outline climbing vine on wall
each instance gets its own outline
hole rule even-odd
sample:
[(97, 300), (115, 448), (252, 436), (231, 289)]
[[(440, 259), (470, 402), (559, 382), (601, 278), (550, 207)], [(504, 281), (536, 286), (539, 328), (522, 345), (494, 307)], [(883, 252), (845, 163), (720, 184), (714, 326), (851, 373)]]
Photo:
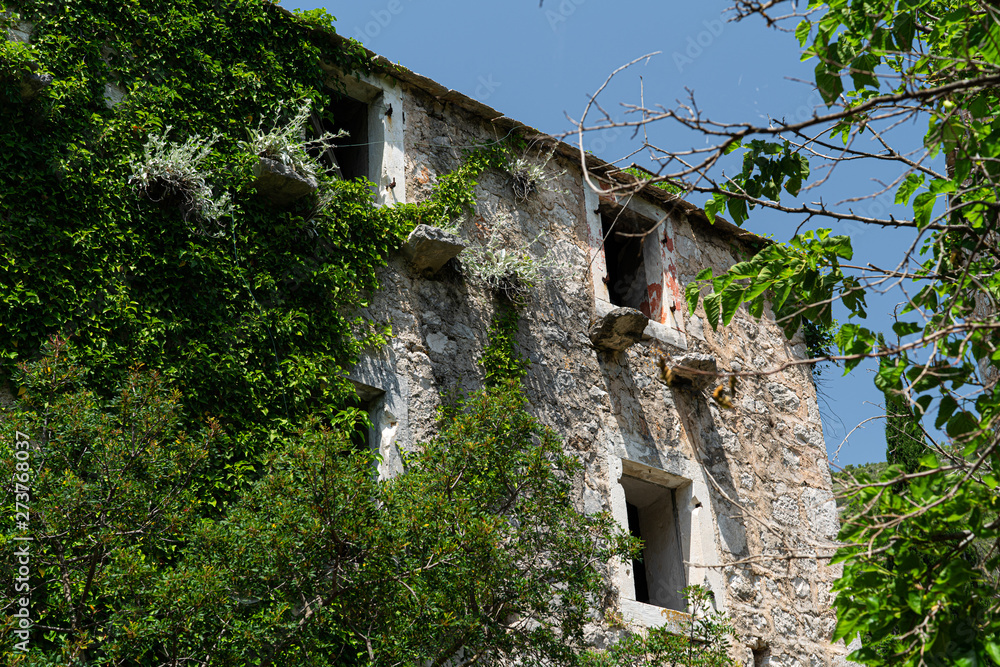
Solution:
[[(271, 4), (244, 0), (221, 2), (190, 0), (161, 5), (132, 1), (84, 1), (21, 3), (8, 5), (6, 24), (30, 31), (30, 53), (34, 66), (51, 74), (53, 82), (31, 101), (21, 99), (18, 76), (6, 76), (0, 84), (0, 101), (6, 121), (0, 133), (0, 228), (3, 238), (0, 280), (0, 371), (8, 378), (15, 362), (33, 359), (44, 339), (54, 334), (70, 335), (94, 386), (109, 391), (135, 363), (157, 368), (183, 389), (190, 415), (218, 415), (230, 441), (227, 451), (236, 458), (247, 454), (256, 432), (272, 428), (276, 417), (326, 409), (348, 390), (337, 378), (364, 345), (379, 341), (380, 329), (352, 315), (377, 285), (376, 272), (405, 231), (404, 221), (378, 211), (364, 182), (339, 182), (329, 210), (310, 219), (310, 201), (279, 211), (258, 198), (252, 187), (254, 156), (240, 146), (251, 122), (274, 111), (289, 97), (324, 102), (321, 57), (352, 73), (370, 67), (362, 49), (349, 43), (335, 50), (310, 30), (322, 17), (292, 17)], [(135, 170), (150, 140), (165, 136), (177, 145), (210, 137), (197, 165), (231, 201), (231, 209), (214, 221), (211, 234), (191, 222), (183, 207), (172, 206), (136, 183)], [(124, 94), (119, 104), (109, 104), (109, 90)]]
[[(295, 124), (300, 102), (321, 110), (330, 96), (321, 61), (351, 75), (374, 67), (358, 44), (330, 40), (333, 19), (320, 10), (295, 16), (261, 0), (57, 0), (3, 4), (0, 29), (30, 36), (29, 42), (0, 42), (0, 314), (0, 381), (20, 399), (0, 414), (5, 430), (30, 434), (31, 496), (33, 650), (20, 664), (372, 664), (377, 653), (401, 664), (441, 663), (475, 641), (495, 655), (540, 655), (551, 664), (575, 664), (590, 610), (607, 585), (596, 564), (626, 553), (630, 545), (608, 515), (586, 517), (573, 509), (571, 477), (580, 467), (527, 411), (517, 383), (525, 364), (516, 351), (517, 309), (497, 319), (484, 364), (494, 386), (443, 412), (440, 433), (409, 460), (406, 473), (383, 485), (373, 477), (374, 454), (355, 450), (350, 435), (363, 414), (351, 407), (346, 372), (365, 349), (385, 343), (388, 325), (362, 317), (388, 258), (417, 223), (451, 227), (474, 208), (476, 179), (488, 169), (509, 170), (516, 139), (469, 152), (453, 172), (438, 177), (426, 201), (389, 207), (375, 206), (371, 183), (314, 171), (319, 193), (279, 208), (261, 198), (254, 188), (261, 123)], [(541, 622), (514, 635), (494, 608)], [(25, 96), (23, 81), (41, 73), (46, 84)], [(13, 549), (13, 527), (0, 529), (0, 547)], [(14, 458), (0, 460), (2, 477), (12, 479)], [(3, 494), (0, 507), (12, 515), (14, 492)], [(11, 562), (2, 562), (0, 573), (11, 588)]]
[[(159, 369), (183, 390), (188, 415), (219, 417), (229, 463), (257, 458), (263, 437), (304, 414), (335, 414), (352, 390), (342, 377), (363, 348), (383, 342), (387, 327), (357, 316), (378, 285), (377, 272), (416, 223), (447, 226), (475, 205), (475, 178), (488, 168), (504, 169), (511, 156), (505, 143), (472, 151), (455, 171), (438, 178), (427, 201), (388, 208), (375, 206), (366, 180), (340, 181), (319, 173), (324, 205), (309, 197), (284, 209), (272, 207), (254, 191), (252, 129), (285, 113), (292, 122), (297, 99), (321, 110), (330, 94), (320, 61), (350, 74), (372, 70), (360, 44), (330, 41), (332, 18), (320, 11), (294, 16), (267, 2), (186, 0), (162, 6), (140, 0), (14, 3), (5, 8), (4, 28), (30, 32), (29, 44), (4, 42), (0, 100), (7, 121), (0, 133), (0, 299), (0, 375), (9, 378), (15, 364), (33, 358), (50, 335), (69, 335), (93, 386), (109, 393), (135, 363)], [(35, 70), (51, 73), (52, 83), (31, 100), (21, 99), (21, 75), (26, 57)], [(179, 206), (163, 183), (195, 182), (203, 201)], [(175, 155), (187, 156), (190, 168), (182, 179)], [(156, 158), (158, 172), (142, 171)]]

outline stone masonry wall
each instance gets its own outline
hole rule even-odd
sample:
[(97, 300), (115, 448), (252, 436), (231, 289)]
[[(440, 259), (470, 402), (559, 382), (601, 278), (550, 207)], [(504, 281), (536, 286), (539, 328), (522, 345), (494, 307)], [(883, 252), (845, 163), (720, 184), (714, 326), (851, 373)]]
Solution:
[[(534, 288), (521, 323), (519, 344), (532, 363), (525, 384), (534, 414), (562, 435), (566, 448), (586, 462), (579, 484), (579, 504), (586, 512), (613, 510), (623, 464), (692, 480), (676, 501), (693, 536), (698, 511), (710, 521), (701, 541), (688, 541), (684, 555), (689, 584), (707, 582), (736, 625), (739, 639), (736, 651), (742, 664), (789, 667), (839, 664), (844, 649), (828, 642), (835, 624), (829, 588), (836, 571), (827, 565), (838, 523), (813, 383), (807, 366), (793, 366), (772, 374), (742, 378), (732, 410), (720, 410), (703, 391), (668, 387), (659, 377), (658, 358), (675, 358), (686, 351), (651, 337), (620, 353), (597, 352), (586, 334), (596, 314), (584, 187), (577, 165), (552, 162), (547, 166), (554, 179), (525, 202), (515, 201), (507, 174), (487, 172), (479, 181), (477, 214), (463, 225), (463, 236), (473, 239), (499, 224), (512, 239), (530, 240), (545, 232), (535, 249), (540, 255), (550, 249), (571, 266), (568, 279)], [(368, 364), (394, 382), (395, 402), (405, 404), (404, 416), (392, 415), (395, 448), (405, 448), (431, 436), (442, 392), (481, 387), (483, 373), (478, 365), (496, 303), (491, 294), (464, 274), (460, 256), (430, 278), (417, 277), (400, 257), (391, 261), (370, 314), (394, 327), (391, 346)], [(424, 199), (435, 177), (458, 166), (463, 149), (503, 137), (487, 121), (438, 102), (414, 87), (404, 87), (406, 201)], [(771, 320), (756, 322), (743, 312), (726, 328), (714, 332), (678, 302), (675, 316), (683, 321), (687, 351), (714, 355), (720, 371), (761, 372), (806, 355), (802, 340), (787, 341)], [(671, 220), (676, 275), (682, 287), (707, 265), (720, 271), (737, 261), (746, 248), (714, 229), (678, 215)]]

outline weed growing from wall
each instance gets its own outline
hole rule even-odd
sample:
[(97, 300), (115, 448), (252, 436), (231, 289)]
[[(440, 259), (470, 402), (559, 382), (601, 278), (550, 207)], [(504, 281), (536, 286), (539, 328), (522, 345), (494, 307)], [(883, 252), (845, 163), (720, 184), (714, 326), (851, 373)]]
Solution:
[[(251, 139), (240, 144), (250, 152), (264, 158), (272, 159), (293, 170), (300, 175), (308, 179), (316, 179), (324, 170), (318, 159), (312, 153), (319, 154), (333, 148), (337, 139), (347, 135), (344, 130), (334, 133), (325, 132), (316, 138), (309, 138), (308, 122), (312, 111), (312, 102), (308, 99), (280, 103), (270, 129), (264, 130), (263, 119), (255, 129), (251, 131)], [(283, 110), (289, 106), (293, 111), (292, 118), (282, 123)]]
[(550, 251), (540, 256), (531, 251), (531, 247), (543, 239), (541, 234), (526, 244), (506, 240), (503, 230), (492, 229), (485, 243), (478, 242), (471, 244), (462, 254), (463, 265), (468, 268), (470, 274), (495, 293), (512, 302), (519, 302), (526, 298), (531, 289), (545, 281), (562, 279), (567, 269), (565, 263), (557, 259)]
[(143, 157), (133, 165), (129, 183), (135, 187), (137, 192), (156, 203), (178, 208), (184, 220), (208, 223), (224, 226), (223, 219), (232, 213), (231, 196), (226, 191), (216, 195), (208, 182), (210, 176), (201, 166), (212, 153), (212, 147), (218, 140), (218, 135), (207, 138), (194, 134), (181, 143), (168, 142), (168, 136), (172, 128), (168, 125), (160, 135), (151, 135), (143, 147)]
[(520, 354), (516, 341), (521, 312), (518, 304), (504, 306), (495, 314), (488, 333), (488, 344), (484, 350), (481, 363), (485, 373), (486, 386), (493, 386), (512, 381), (520, 382), (526, 375), (529, 361)]

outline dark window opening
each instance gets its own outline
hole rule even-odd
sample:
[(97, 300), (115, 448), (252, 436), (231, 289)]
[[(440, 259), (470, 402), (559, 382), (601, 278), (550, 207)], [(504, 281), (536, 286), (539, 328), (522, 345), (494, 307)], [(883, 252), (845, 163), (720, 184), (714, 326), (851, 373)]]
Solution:
[(626, 210), (619, 209), (615, 211), (603, 211), (601, 216), (607, 271), (607, 284), (610, 302), (617, 306), (636, 308), (648, 316), (650, 315), (648, 288), (643, 246), (645, 239), (654, 242), (658, 236), (654, 233), (644, 237), (640, 235), (651, 227), (650, 223)]
[(754, 667), (762, 667), (768, 663), (771, 656), (771, 649), (766, 647), (764, 648), (758, 648), (752, 649)]
[(321, 120), (314, 116), (313, 121), (314, 131), (336, 133), (342, 130), (348, 134), (335, 140), (334, 148), (323, 153), (320, 158), (327, 168), (332, 169), (343, 179), (350, 180), (362, 177), (369, 177), (369, 138), (368, 123), (369, 105), (350, 97), (334, 95)]
[[(643, 560), (637, 559), (633, 559), (632, 564), (634, 576), (635, 594), (635, 599), (640, 602), (649, 603), (649, 597), (648, 586), (645, 567)], [(629, 531), (632, 537), (642, 539), (638, 510), (636, 506), (630, 503), (626, 503)]]
[(384, 406), (384, 391), (358, 383), (354, 383), (358, 397), (348, 402), (349, 407), (354, 407), (359, 409), (367, 415), (370, 423), (366, 424), (360, 421), (356, 423), (351, 435), (351, 442), (355, 451), (376, 451), (379, 445), (376, 432), (379, 414)]
[[(360, 420), (354, 424), (354, 429), (351, 433), (351, 443), (355, 451), (370, 451), (372, 448), (372, 428)], [(372, 415), (373, 406), (371, 401), (365, 401), (358, 399), (349, 402), (349, 407), (354, 407), (359, 409), (368, 415), (370, 420)]]
[(686, 584), (686, 576), (675, 489), (662, 486), (636, 478), (624, 476), (620, 480), (625, 493), (630, 534), (643, 539), (642, 561), (633, 560), (633, 577), (636, 601), (684, 612), (685, 606), (682, 591)]

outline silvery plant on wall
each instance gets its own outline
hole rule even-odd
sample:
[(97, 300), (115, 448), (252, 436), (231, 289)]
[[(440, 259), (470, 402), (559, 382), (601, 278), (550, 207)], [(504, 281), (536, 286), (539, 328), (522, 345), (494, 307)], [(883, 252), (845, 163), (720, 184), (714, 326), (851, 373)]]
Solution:
[(545, 233), (539, 234), (529, 242), (508, 240), (504, 230), (498, 226), (490, 230), (485, 242), (471, 243), (462, 256), (463, 263), (474, 277), (497, 294), (513, 301), (520, 301), (526, 298), (531, 288), (548, 281), (565, 279), (568, 273), (568, 264), (558, 259), (549, 249), (540, 255), (533, 253), (531, 247), (541, 245)]
[[(266, 130), (262, 118), (255, 129), (250, 130), (250, 141), (240, 141), (240, 146), (258, 157), (258, 162), (254, 167), (254, 186), (258, 193), (275, 206), (285, 206), (310, 195), (317, 194), (310, 219), (325, 209), (332, 202), (333, 190), (323, 186), (321, 176), (330, 172), (324, 161), (342, 178), (340, 171), (334, 168), (337, 162), (333, 154), (336, 140), (347, 135), (344, 131), (331, 132), (325, 131), (313, 110), (311, 99), (299, 99), (279, 102), (270, 128)], [(283, 123), (286, 107), (291, 111), (290, 119)], [(314, 135), (310, 139), (310, 129)]]
[[(221, 219), (233, 212), (230, 194), (224, 191), (217, 195), (208, 182), (208, 172), (202, 169), (202, 164), (212, 152), (212, 148), (219, 138), (219, 134), (204, 138), (196, 133), (180, 143), (169, 142), (168, 137), (172, 128), (168, 125), (160, 135), (152, 134), (144, 145), (142, 158), (133, 163), (132, 172), (129, 182), (140, 193), (152, 201), (179, 208), (185, 221), (195, 221), (199, 223), (214, 223), (221, 228)], [(221, 235), (221, 230), (210, 233), (200, 226), (199, 231), (213, 235)]]
[(527, 201), (532, 195), (543, 190), (560, 191), (553, 187), (556, 179), (566, 171), (550, 169), (554, 152), (554, 147), (543, 152), (539, 158), (532, 159), (527, 152), (512, 160), (508, 169), (510, 176), (510, 183), (516, 199), (520, 203)]
[[(316, 179), (325, 169), (319, 160), (309, 153), (322, 154), (333, 149), (336, 140), (347, 134), (342, 130), (336, 133), (322, 132), (315, 138), (309, 139), (308, 132), (312, 115), (312, 105), (309, 99), (299, 99), (280, 103), (275, 114), (275, 119), (270, 129), (265, 130), (262, 121), (251, 133), (251, 139), (240, 144), (260, 157), (276, 161), (307, 179)], [(293, 114), (286, 123), (280, 123), (286, 106), (292, 108)]]

